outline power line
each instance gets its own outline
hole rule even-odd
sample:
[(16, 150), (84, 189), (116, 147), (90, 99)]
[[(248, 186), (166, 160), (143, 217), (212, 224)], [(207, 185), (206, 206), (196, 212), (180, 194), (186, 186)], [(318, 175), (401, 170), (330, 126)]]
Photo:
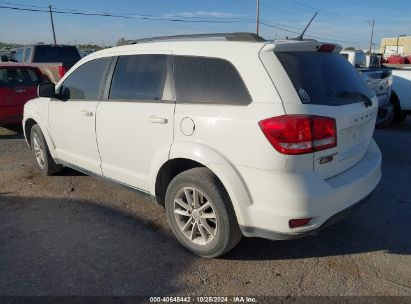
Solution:
[[(53, 8), (50, 12), (58, 14), (65, 14), (89, 16), (110, 17), (115, 18), (132, 19), (154, 21), (167, 21), (172, 22), (195, 23), (229, 24), (238, 23), (248, 23), (255, 22), (255, 19), (230, 17), (214, 17), (212, 19), (200, 19), (200, 16), (187, 17), (170, 17), (149, 15), (127, 14), (115, 14), (109, 13), (89, 12), (69, 9)], [(15, 3), (0, 1), (1, 3), (10, 5), (0, 5), (0, 8), (21, 11), (25, 11), (43, 13), (50, 13), (48, 7), (45, 7)], [(355, 41), (348, 37), (339, 36), (350, 40), (335, 39), (331, 37), (327, 33), (317, 32), (310, 30), (308, 36), (317, 39), (325, 39), (343, 43), (359, 43), (364, 44), (369, 42), (359, 41)], [(269, 22), (263, 19), (264, 20), (260, 20), (260, 24), (270, 28), (274, 28), (281, 31), (298, 35), (302, 32), (292, 28), (287, 25), (282, 25), (277, 23)], [(312, 35), (311, 33), (316, 34), (325, 35), (328, 37), (320, 37), (317, 35)], [(15, 7), (17, 6), (23, 6), (21, 7)]]
[[(246, 20), (208, 20), (202, 19), (194, 20), (190, 20), (179, 18), (159, 17), (155, 17), (139, 15), (127, 15), (104, 13), (99, 13), (76, 11), (70, 11), (59, 9), (53, 9), (51, 13), (62, 14), (80, 15), (89, 16), (110, 17), (128, 19), (136, 19), (143, 20), (162, 21), (179, 22), (190, 23), (211, 23), (220, 24), (252, 22), (251, 21)], [(49, 13), (49, 10), (37, 8), (28, 8), (16, 7), (0, 5), (0, 8), (20, 11), (24, 11), (45, 13)]]

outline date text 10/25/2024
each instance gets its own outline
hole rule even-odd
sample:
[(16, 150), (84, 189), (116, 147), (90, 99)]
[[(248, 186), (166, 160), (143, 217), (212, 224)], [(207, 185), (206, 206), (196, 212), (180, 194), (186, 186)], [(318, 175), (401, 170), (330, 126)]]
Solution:
[(255, 297), (241, 296), (224, 297), (204, 296), (197, 296), (193, 297), (187, 296), (173, 296), (169, 297), (150, 297), (150, 302), (153, 303), (259, 303)]

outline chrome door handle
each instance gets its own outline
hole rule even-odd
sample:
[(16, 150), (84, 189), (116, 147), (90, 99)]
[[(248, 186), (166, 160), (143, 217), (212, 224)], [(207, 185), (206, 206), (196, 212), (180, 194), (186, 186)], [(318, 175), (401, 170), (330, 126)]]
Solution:
[(87, 117), (93, 116), (93, 112), (85, 110), (82, 110), (81, 112), (83, 116), (89, 116)]
[(164, 118), (156, 116), (150, 116), (148, 120), (149, 120), (149, 122), (153, 123), (162, 124), (166, 124), (168, 123), (168, 119), (166, 118)]

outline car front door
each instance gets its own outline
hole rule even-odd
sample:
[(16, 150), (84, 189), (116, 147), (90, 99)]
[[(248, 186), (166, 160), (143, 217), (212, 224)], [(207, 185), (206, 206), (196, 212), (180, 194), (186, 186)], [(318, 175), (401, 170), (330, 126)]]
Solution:
[(173, 139), (173, 118), (175, 105), (174, 98), (174, 92), (171, 80), (171, 62), (170, 53), (162, 52), (155, 55), (149, 54), (137, 54), (120, 56), (112, 74), (111, 87), (105, 94), (104, 100), (98, 105), (96, 127), (98, 146), (102, 161), (102, 171), (104, 176), (141, 190), (148, 191), (151, 172), (156, 163), (165, 162), (168, 158), (169, 152)]
[(96, 141), (95, 124), (97, 106), (101, 98), (103, 89), (112, 58), (100, 58), (86, 62), (73, 71), (56, 89), (59, 99), (51, 99), (49, 107), (49, 123), (53, 140), (58, 158), (69, 164), (73, 165), (90, 172), (101, 174), (100, 159)]

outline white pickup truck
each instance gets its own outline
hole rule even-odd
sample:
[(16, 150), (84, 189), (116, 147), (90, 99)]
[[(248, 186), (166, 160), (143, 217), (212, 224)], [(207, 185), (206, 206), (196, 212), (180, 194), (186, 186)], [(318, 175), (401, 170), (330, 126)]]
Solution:
[(390, 103), (390, 99), (392, 92), (393, 79), (391, 73), (391, 69), (385, 67), (381, 67), (380, 63), (371, 62), (373, 58), (368, 56), (361, 50), (344, 50), (340, 52), (357, 70), (368, 86), (377, 96), (379, 104), (378, 115), (376, 125), (378, 127), (385, 127), (389, 125), (394, 118), (394, 107), (392, 103)]
[(390, 101), (394, 107), (394, 120), (397, 122), (402, 122), (406, 117), (406, 116), (411, 114), (411, 64), (398, 65), (392, 64), (386, 64), (385, 66), (389, 67), (392, 71), (393, 80), (392, 91)]
[[(389, 91), (389, 103), (384, 102), (384, 98), (379, 97), (377, 91), (376, 94), (379, 100), (380, 109), (379, 110), (379, 121), (381, 116), (384, 116), (384, 109), (391, 105), (393, 109), (393, 120), (398, 123), (402, 122), (406, 117), (407, 115), (411, 114), (411, 64), (406, 64), (402, 65), (396, 64), (388, 64), (382, 65), (382, 57), (378, 54), (374, 54), (371, 56), (366, 55), (362, 50), (343, 50), (341, 53), (351, 64), (357, 68), (364, 78), (372, 71), (387, 71), (387, 69), (391, 70), (391, 76), (389, 81), (391, 81), (391, 88)], [(391, 121), (386, 120), (384, 124), (377, 120), (377, 125), (381, 124), (386, 125)]]

